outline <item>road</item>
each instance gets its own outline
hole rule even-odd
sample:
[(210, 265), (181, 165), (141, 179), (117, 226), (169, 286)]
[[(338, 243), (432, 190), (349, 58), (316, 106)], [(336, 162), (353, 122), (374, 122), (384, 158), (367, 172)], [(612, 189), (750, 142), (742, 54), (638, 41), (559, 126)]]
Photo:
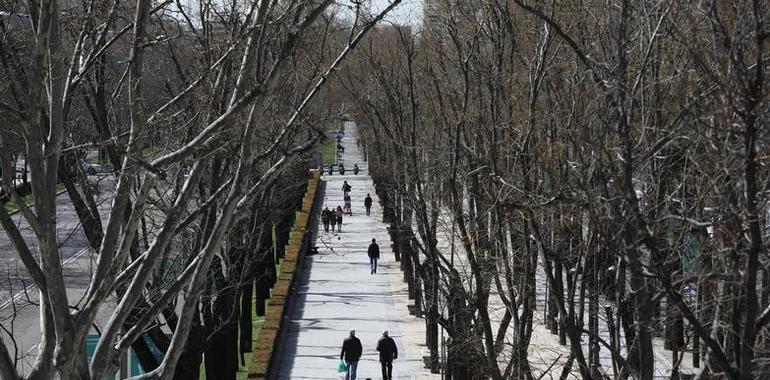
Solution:
[[(29, 370), (34, 359), (40, 335), (38, 303), (38, 294), (5, 231), (0, 229), (0, 295), (0, 324), (4, 330), (0, 335), (11, 351), (19, 360), (18, 369), (22, 374)], [(57, 198), (57, 235), (61, 259), (65, 265), (64, 276), (71, 305), (76, 306), (87, 288), (91, 273), (93, 252), (89, 249), (89, 245), (75, 211), (67, 194), (62, 192)], [(100, 196), (97, 202), (104, 223), (110, 208), (114, 182), (111, 176), (90, 176), (89, 179), (99, 184)], [(12, 216), (33, 252), (37, 252), (34, 234), (29, 225), (19, 212)], [(103, 320), (107, 314), (101, 313), (97, 320)]]

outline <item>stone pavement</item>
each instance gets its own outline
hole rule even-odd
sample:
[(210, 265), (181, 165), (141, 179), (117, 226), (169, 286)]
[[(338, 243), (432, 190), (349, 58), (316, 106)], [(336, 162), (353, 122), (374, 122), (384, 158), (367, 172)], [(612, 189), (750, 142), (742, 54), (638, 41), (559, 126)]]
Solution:
[[(321, 225), (315, 245), (319, 247), (319, 254), (305, 259), (290, 313), (290, 321), (279, 350), (278, 379), (339, 379), (337, 368), (342, 342), (350, 329), (355, 329), (364, 349), (363, 355), (358, 367), (358, 379), (381, 379), (376, 343), (385, 329), (396, 342), (399, 352), (398, 359), (394, 361), (393, 379), (439, 379), (440, 375), (433, 375), (423, 368), (422, 359), (425, 337), (424, 321), (408, 314), (407, 306), (407, 293), (398, 264), (395, 260), (377, 196), (362, 152), (356, 146), (357, 131), (354, 123), (346, 122), (343, 143), (345, 153), (343, 158), (347, 173), (343, 176), (336, 172), (332, 175), (325, 174), (322, 178), (326, 183), (323, 205), (331, 209), (343, 205), (342, 184), (346, 179), (351, 186), (352, 216), (345, 215), (341, 233), (324, 233)], [(377, 240), (381, 252), (378, 273), (371, 275), (367, 250), (372, 238)], [(371, 216), (366, 216), (363, 201), (368, 192), (374, 200)], [(356, 162), (362, 171), (354, 176), (352, 169)]]

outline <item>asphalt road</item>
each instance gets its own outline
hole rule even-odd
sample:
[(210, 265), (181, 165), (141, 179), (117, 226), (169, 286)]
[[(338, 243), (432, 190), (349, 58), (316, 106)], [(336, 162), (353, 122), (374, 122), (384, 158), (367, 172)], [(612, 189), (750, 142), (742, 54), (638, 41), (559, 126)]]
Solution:
[[(65, 262), (69, 261), (89, 246), (78, 217), (66, 192), (57, 196), (57, 236), (61, 260)], [(32, 284), (28, 274), (19, 258), (11, 241), (4, 229), (0, 233), (0, 306), (4, 306), (10, 299), (12, 295), (17, 294), (23, 290), (24, 286)], [(109, 211), (111, 201), (110, 197), (114, 186), (114, 181), (111, 176), (103, 175), (89, 176), (89, 180), (99, 184), (100, 196), (97, 202), (102, 217), (105, 222)], [(12, 217), (33, 252), (37, 252), (36, 238), (31, 228), (21, 213), (15, 213)]]
[[(17, 360), (17, 370), (24, 375), (32, 368), (40, 338), (38, 293), (25, 268), (19, 259), (13, 246), (4, 229), (0, 233), (0, 291), (0, 324), (3, 328), (0, 335), (10, 352)], [(76, 306), (84, 295), (88, 285), (92, 271), (93, 255), (69, 196), (65, 192), (57, 196), (57, 235), (61, 260), (64, 264), (64, 277), (70, 304)], [(106, 175), (89, 176), (89, 180), (99, 185), (100, 194), (97, 203), (104, 224), (110, 210), (115, 181), (112, 176)], [(19, 212), (12, 216), (33, 252), (37, 253), (36, 239), (29, 225)], [(106, 306), (97, 314), (97, 325), (108, 318), (110, 306)], [(108, 300), (107, 305), (111, 304), (112, 300)]]

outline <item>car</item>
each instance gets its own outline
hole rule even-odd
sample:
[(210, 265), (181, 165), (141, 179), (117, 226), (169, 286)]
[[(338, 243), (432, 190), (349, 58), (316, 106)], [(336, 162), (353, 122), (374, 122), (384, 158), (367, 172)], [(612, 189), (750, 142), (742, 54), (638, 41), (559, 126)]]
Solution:
[(86, 174), (90, 175), (94, 175), (102, 173), (106, 173), (108, 171), (106, 165), (95, 164), (87, 161), (83, 159), (80, 160), (80, 165), (82, 169)]

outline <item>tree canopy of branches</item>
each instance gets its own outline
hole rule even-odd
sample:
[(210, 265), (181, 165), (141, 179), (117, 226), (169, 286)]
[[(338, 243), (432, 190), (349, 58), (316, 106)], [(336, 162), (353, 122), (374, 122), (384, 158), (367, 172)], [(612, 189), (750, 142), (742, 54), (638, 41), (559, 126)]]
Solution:
[[(142, 379), (197, 379), (204, 350), (209, 378), (235, 379), (240, 326), (240, 352), (250, 349), (252, 293), (264, 303), (275, 270), (273, 230), (286, 230), (307, 178), (306, 153), (324, 138), (324, 128), (338, 104), (312, 102), (323, 90), (329, 78), (374, 25), (401, 2), (397, 0), (372, 13), (367, 2), (268, 0), (248, 2), (96, 1), (70, 2), (43, 0), (0, 3), (0, 159), (4, 173), (13, 173), (13, 164), (20, 151), (30, 169), (32, 204), (28, 206), (15, 187), (12, 175), (3, 176), (2, 190), (15, 202), (32, 235), (26, 239), (17, 220), (0, 206), (0, 223), (38, 293), (41, 334), (32, 368), (21, 371), (6, 334), (0, 342), (0, 379), (104, 379), (115, 373), (129, 348), (134, 348), (147, 372)], [(84, 295), (75, 300), (69, 290), (57, 235), (57, 224), (68, 223), (57, 211), (58, 184), (62, 183), (88, 241), (93, 268)], [(98, 185), (83, 164), (88, 152), (98, 148), (108, 172)], [(99, 337), (91, 359), (83, 349), (95, 326)], [(165, 354), (155, 358), (146, 342), (150, 341)], [(160, 326), (172, 330), (169, 338)], [(109, 317), (96, 321), (101, 312)]]
[[(357, 117), (365, 129), (369, 158), (412, 295), (426, 322), (433, 369), (439, 370), (439, 326), (448, 334), (446, 368), (452, 379), (535, 379), (548, 372), (555, 377), (602, 378), (606, 373), (622, 378), (680, 377), (686, 356), (688, 373), (704, 378), (756, 379), (769, 377), (770, 278), (768, 252), (770, 178), (767, 167), (770, 148), (766, 44), (770, 35), (767, 2), (755, 0), (685, 2), (673, 0), (547, 1), (468, 0), (464, 1), (426, 1), (422, 27), (418, 30), (396, 26), (377, 29), (378, 35), (353, 62), (341, 82), (359, 98)], [(569, 353), (551, 362), (532, 362), (532, 353), (543, 346), (536, 310), (544, 308), (544, 324)]]

